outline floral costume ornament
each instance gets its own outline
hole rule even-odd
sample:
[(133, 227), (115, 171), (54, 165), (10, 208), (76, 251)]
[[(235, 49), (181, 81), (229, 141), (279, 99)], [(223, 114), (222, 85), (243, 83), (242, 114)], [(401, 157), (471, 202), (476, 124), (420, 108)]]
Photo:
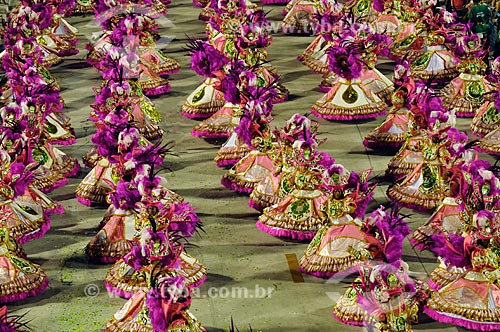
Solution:
[[(494, 295), (499, 292), (498, 283), (498, 230), (498, 215), (490, 211), (482, 210), (474, 214), (469, 228), (463, 236), (451, 236), (441, 235), (442, 240), (433, 251), (458, 267), (465, 267), (465, 272), (456, 280), (439, 289), (438, 293), (433, 291), (424, 309), (429, 316), (439, 321), (453, 324), (477, 331), (494, 331), (499, 329), (500, 323), (500, 304), (498, 298)], [(452, 261), (452, 257), (457, 257)]]
[(444, 108), (452, 110), (459, 117), (474, 117), (476, 113), (488, 100), (488, 95), (496, 89), (484, 76), (487, 65), (483, 60), (483, 55), (481, 51), (481, 44), (477, 35), (469, 36), (465, 35), (462, 42), (465, 52), (456, 53), (465, 53), (463, 58), (457, 66), (460, 75), (454, 79), (440, 91), (442, 98)]
[(308, 136), (315, 137), (318, 129), (318, 124), (305, 116), (296, 113), (286, 122), (284, 127), (279, 130), (276, 128), (273, 133), (277, 146), (271, 151), (270, 156), (273, 161), (274, 167), (272, 171), (261, 181), (256, 185), (250, 195), (249, 206), (261, 211), (265, 208), (278, 203), (288, 195), (293, 189), (293, 175), (294, 167), (292, 159), (293, 149), (294, 142)]
[[(145, 266), (148, 291), (137, 291), (127, 302), (112, 318), (106, 325), (105, 331), (110, 332), (135, 330), (140, 331), (172, 331), (179, 330), (193, 332), (206, 331), (188, 310), (191, 302), (190, 288), (184, 285), (184, 279), (175, 273), (181, 248), (175, 249), (171, 246), (166, 228), (168, 220), (157, 220), (150, 218), (151, 226), (142, 230), (141, 235), (140, 245), (133, 248), (130, 254), (126, 256), (125, 261), (137, 270)], [(169, 275), (163, 275), (159, 272), (166, 267), (173, 272)]]
[(293, 180), (293, 190), (280, 202), (264, 209), (256, 225), (260, 230), (273, 236), (289, 238), (299, 240), (311, 240), (317, 232), (327, 221), (323, 212), (323, 206), (328, 200), (330, 194), (324, 186), (328, 176), (326, 167), (334, 163), (333, 158), (317, 151), (316, 143), (313, 138), (307, 137), (305, 141), (296, 141), (293, 146), (294, 152), (292, 156), (294, 169)]
[(342, 272), (348, 273), (353, 267), (367, 260), (374, 259), (380, 256), (381, 243), (372, 235), (364, 231), (361, 226), (363, 222), (357, 217), (362, 217), (371, 198), (373, 189), (366, 182), (369, 171), (363, 173), (361, 177), (356, 173), (347, 171), (343, 166), (337, 164), (332, 166), (332, 177), (334, 185), (331, 189), (332, 193), (323, 204), (322, 209), (326, 223), (316, 234), (309, 245), (299, 263), (302, 272), (319, 277), (330, 277)]
[(391, 263), (381, 264), (373, 266), (364, 266), (359, 268), (360, 276), (339, 300), (333, 310), (334, 317), (344, 323), (352, 325), (365, 326), (370, 330), (385, 332), (411, 332), (413, 323), (417, 322), (417, 315), (421, 304), (426, 298), (425, 289), (421, 282), (412, 280), (408, 274), (408, 265), (404, 262), (400, 260)]
[(374, 118), (384, 113), (387, 105), (377, 94), (386, 89), (391, 83), (379, 80), (381, 76), (368, 73), (375, 65), (366, 67), (362, 59), (365, 55), (363, 40), (354, 42), (346, 41), (341, 43), (340, 45), (331, 47), (328, 52), (328, 60), (330, 70), (339, 77), (333, 83), (329, 91), (312, 106), (312, 113), (316, 116), (330, 120), (350, 120), (366, 118)]

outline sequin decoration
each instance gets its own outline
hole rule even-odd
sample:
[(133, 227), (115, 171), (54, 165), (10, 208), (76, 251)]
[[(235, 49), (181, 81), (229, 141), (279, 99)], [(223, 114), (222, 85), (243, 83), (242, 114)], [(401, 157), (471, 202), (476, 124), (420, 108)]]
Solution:
[(203, 88), (201, 89), (193, 96), (192, 101), (194, 103), (196, 103), (203, 99), (203, 98), (205, 94), (205, 87), (201, 87)]
[(500, 119), (500, 115), (494, 104), (490, 104), (490, 105), (487, 110), (481, 117), (481, 121), (486, 124), (490, 125), (498, 123)]
[(466, 84), (465, 93), (466, 91), (465, 98), (466, 100), (474, 102), (478, 102), (478, 103), (483, 101), (484, 89), (483, 84), (480, 83), (482, 82), (477, 81), (473, 81), (471, 82), (467, 82)]
[(295, 201), (288, 207), (287, 208), (286, 214), (293, 219), (298, 220), (304, 220), (309, 216), (310, 212), (310, 206), (307, 200), (302, 198), (300, 198)]
[(47, 122), (45, 122), (44, 126), (48, 133), (51, 134), (56, 134), (57, 132), (57, 128), (54, 124)]
[(37, 147), (38, 148), (34, 148), (32, 152), (33, 159), (37, 162), (43, 164), (47, 163), (48, 159), (49, 158), (47, 153), (44, 150)]
[(351, 104), (355, 103), (358, 100), (359, 96), (358, 94), (352, 86), (353, 85), (349, 85), (349, 86), (344, 92), (342, 95), (342, 98), (346, 103)]

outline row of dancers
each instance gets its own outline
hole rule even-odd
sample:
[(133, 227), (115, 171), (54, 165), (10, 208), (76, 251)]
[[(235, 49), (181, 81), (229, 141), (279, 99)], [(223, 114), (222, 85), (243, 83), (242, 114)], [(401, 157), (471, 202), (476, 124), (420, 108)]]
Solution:
[[(333, 308), (332, 315), (341, 322), (381, 331), (411, 331), (422, 311), (435, 320), (481, 331), (500, 329), (500, 312), (495, 296), (498, 285), (497, 272), (499, 179), (494, 165), (481, 158), (484, 152), (496, 155), (498, 146), (496, 117), (498, 60), (486, 63), (481, 38), (466, 25), (457, 23), (453, 14), (428, 2), (362, 2), (340, 4), (333, 1), (314, 2), (313, 10), (319, 35), (299, 57), (300, 61), (324, 77), (320, 87), (326, 94), (312, 106), (310, 116), (295, 114), (281, 127), (273, 127), (272, 108), (283, 89), (277, 73), (272, 79), (258, 81), (261, 72), (271, 66), (270, 62), (248, 62), (248, 55), (267, 52), (270, 25), (258, 13), (263, 9), (243, 1), (208, 4), (211, 13), (206, 28), (208, 41), (196, 40), (191, 47), (192, 69), (205, 80), (187, 99), (181, 111), (186, 117), (203, 120), (192, 131), (193, 136), (205, 138), (227, 138), (214, 160), (219, 167), (228, 168), (220, 181), (226, 188), (250, 195), (249, 206), (261, 212), (255, 227), (275, 237), (310, 242), (299, 262), (301, 272), (322, 278), (354, 276), (355, 280)], [(320, 148), (322, 142), (313, 116), (333, 121), (348, 122), (380, 116), (387, 112), (387, 118), (365, 137), (363, 143), (369, 150), (386, 149), (396, 153), (389, 162), (384, 177), (392, 181), (386, 193), (392, 206), (382, 206), (365, 215), (380, 177), (370, 178), (371, 170), (358, 171), (348, 170)], [(403, 242), (407, 237), (418, 250), (431, 250), (437, 257), (436, 268), (427, 279), (411, 271), (402, 259)], [(430, 212), (429, 219), (412, 232), (400, 207)], [(376, 67), (380, 57), (396, 62), (392, 81), (387, 78)], [(455, 128), (457, 117), (473, 118), (471, 127), (476, 139)], [(230, 29), (220, 23), (220, 17), (230, 17)], [(259, 16), (257, 28), (247, 29), (255, 20)]]

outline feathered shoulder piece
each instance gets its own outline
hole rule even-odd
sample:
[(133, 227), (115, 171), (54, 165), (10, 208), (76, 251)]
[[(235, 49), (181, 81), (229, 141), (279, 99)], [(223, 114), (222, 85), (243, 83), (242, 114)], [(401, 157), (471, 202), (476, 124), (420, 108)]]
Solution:
[(404, 218), (399, 212), (399, 208), (395, 206), (389, 211), (388, 211), (382, 206), (370, 214), (370, 215), (366, 220), (364, 226), (367, 232), (377, 238), (381, 242), (384, 247), (383, 253), (384, 253), (385, 262), (392, 263), (399, 261), (402, 255), (403, 241), (412, 231), (404, 219)]

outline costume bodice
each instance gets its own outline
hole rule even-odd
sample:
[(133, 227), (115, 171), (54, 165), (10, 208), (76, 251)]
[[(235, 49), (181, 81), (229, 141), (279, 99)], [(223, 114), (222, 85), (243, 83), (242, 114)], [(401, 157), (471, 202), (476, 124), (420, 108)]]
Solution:
[(332, 197), (326, 202), (325, 211), (327, 214), (331, 221), (333, 221), (342, 217), (347, 214), (354, 213), (354, 202), (350, 198), (336, 199)]
[(319, 184), (318, 175), (313, 172), (313, 171), (303, 167), (298, 167), (300, 168), (296, 169), (295, 177), (294, 177), (296, 189), (301, 190), (315, 190)]

